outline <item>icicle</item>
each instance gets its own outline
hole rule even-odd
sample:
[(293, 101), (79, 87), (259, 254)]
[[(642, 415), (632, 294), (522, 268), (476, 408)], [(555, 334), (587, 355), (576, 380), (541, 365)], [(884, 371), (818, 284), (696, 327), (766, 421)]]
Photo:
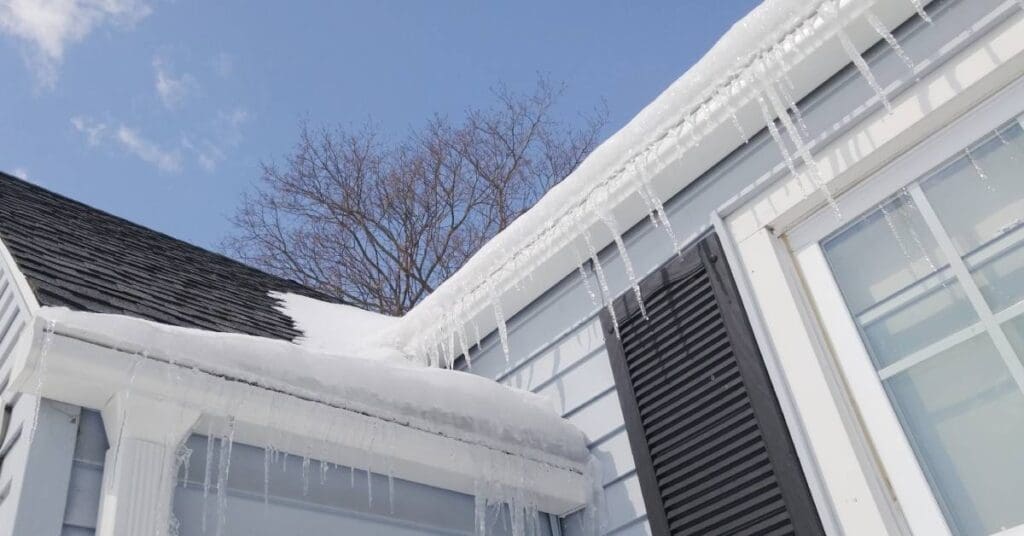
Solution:
[(921, 1), (922, 0), (910, 0), (910, 1), (918, 15), (925, 21), (929, 24), (933, 24), (932, 20), (925, 10)]
[(583, 259), (575, 243), (571, 243), (570, 246), (575, 256), (579, 275), (583, 285), (591, 300), (591, 301), (595, 307), (601, 304), (590, 282), (589, 277), (586, 273)]
[(598, 253), (592, 242), (588, 231), (584, 230), (583, 236), (588, 249), (592, 264), (596, 273), (603, 296), (603, 300), (609, 313), (610, 318), (614, 327), (616, 338), (620, 338), (620, 334), (613, 302), (610, 297), (611, 295), (609, 287), (598, 256)]
[(501, 303), (501, 296), (499, 296), (492, 280), (488, 278), (487, 285), (500, 339), (502, 349), (507, 363), (511, 361), (507, 327)]
[[(810, 139), (810, 132), (804, 120), (802, 113), (797, 105), (796, 101), (790, 92), (786, 90), (785, 85), (780, 82), (775, 85), (781, 97), (785, 100), (783, 102), (787, 108), (792, 114), (795, 119), (801, 135), (805, 139)], [(788, 80), (788, 75), (782, 74), (783, 78)]]
[(761, 110), (763, 118), (772, 138), (779, 150), (790, 173), (799, 184), (805, 197), (809, 194), (808, 193), (799, 173), (796, 170), (795, 163), (769, 111), (768, 105), (762, 95), (758, 93), (755, 96)]
[(964, 151), (966, 157), (973, 168), (980, 181), (987, 191), (994, 194), (996, 191), (992, 185), (988, 175), (984, 170), (978, 161), (974, 157), (969, 148), (965, 148)]
[(475, 346), (476, 346), (478, 351), (482, 351), (482, 338), (480, 330), (479, 325), (475, 317), (472, 320), (474, 330), (474, 334), (476, 342)]
[(394, 502), (395, 498), (394, 487), (394, 481), (393, 470), (390, 466), (387, 473), (388, 489), (388, 493), (389, 513), (393, 515), (395, 513)]
[[(647, 213), (651, 223), (655, 228), (660, 224), (655, 213), (655, 208), (652, 200), (649, 196), (647, 191), (643, 188), (639, 188), (635, 191), (642, 200), (647, 209)], [(638, 174), (645, 174), (642, 171)]]
[(217, 532), (217, 536), (222, 536), (226, 530), (227, 518), (227, 488), (230, 474), (231, 456), (233, 445), (233, 440), (235, 429), (235, 420), (233, 416), (229, 416), (227, 419), (228, 434), (220, 439), (220, 447), (218, 469), (217, 494), (217, 507), (218, 513)]
[(915, 260), (907, 247), (905, 242), (901, 236), (891, 214), (887, 208), (887, 204), (883, 203), (880, 207), (881, 214), (896, 242), (908, 263), (912, 265)]
[[(903, 215), (904, 224), (913, 242), (928, 266), (931, 273), (938, 273), (940, 270), (931, 257), (921, 238), (915, 229), (908, 216)], [(904, 186), (900, 191), (899, 197), (905, 203), (908, 209), (912, 210), (916, 210), (912, 196)], [(889, 228), (900, 243), (900, 246), (908, 260), (912, 263), (914, 259), (912, 259), (894, 225)], [(943, 287), (948, 287), (948, 283), (945, 278), (940, 275), (940, 281)]]
[(624, 265), (627, 276), (636, 298), (639, 309), (644, 319), (647, 320), (648, 318), (637, 276), (634, 269), (624, 242), (618, 229), (618, 225), (613, 215), (606, 212), (599, 212), (599, 217), (611, 233)]
[(474, 502), (475, 536), (486, 536), (487, 522), (486, 524), (487, 506), (486, 499), (479, 490), (475, 495)]
[(308, 455), (304, 455), (302, 461), (301, 469), (301, 473), (302, 493), (304, 497), (308, 496), (310, 480), (310, 465), (311, 461)]
[(749, 137), (744, 130), (739, 120), (736, 109), (730, 104), (728, 106), (728, 113), (730, 117), (732, 123), (734, 127), (739, 134), (744, 144), (749, 144)]
[(193, 451), (184, 442), (179, 448), (175, 462), (178, 469), (183, 469), (182, 488), (187, 490), (190, 471), (190, 464)]
[(813, 184), (825, 196), (826, 200), (838, 219), (842, 218), (840, 209), (835, 198), (822, 177), (817, 164), (806, 145), (799, 135), (794, 124), (786, 112), (778, 96), (769, 84), (765, 83), (766, 96), (783, 123), (797, 153), (808, 171)]
[(681, 251), (681, 247), (668, 216), (663, 203), (654, 190), (647, 175), (640, 175), (640, 187), (646, 191), (654, 206), (654, 211), (664, 230), (668, 236), (673, 246), (673, 251), (677, 252)]
[(471, 347), (469, 346), (464, 323), (459, 322), (457, 334), (462, 354), (464, 356), (468, 369), (472, 371), (472, 364)]
[(204, 472), (203, 489), (202, 528), (203, 534), (206, 534), (208, 513), (207, 508), (212, 476), (212, 467), (214, 439), (212, 435), (212, 422), (208, 426), (206, 438), (206, 454)]
[(916, 65), (897, 40), (887, 29), (882, 21), (871, 11), (867, 10), (865, 14), (866, 19), (879, 36), (883, 38), (894, 52), (916, 77)]
[(265, 509), (268, 506), (269, 500), (270, 470), (273, 456), (272, 451), (273, 447), (268, 444), (264, 448), (264, 475), (263, 496)]
[(867, 63), (851, 41), (848, 35), (842, 27), (837, 17), (835, 20), (836, 34), (843, 48), (862, 76), (872, 89), (881, 101), (888, 112), (892, 113), (892, 107), (883, 89), (878, 82)]
[[(1020, 163), (1020, 159), (1024, 154), (1024, 149), (1008, 140), (999, 129), (992, 131), (1003, 146), (1011, 147), (1012, 151), (1009, 156), (1012, 162), (1016, 163)], [(1024, 3), (1024, 0), (1020, 1)]]
[(369, 444), (367, 449), (368, 455), (368, 459), (366, 471), (367, 483), (368, 509), (372, 510), (373, 506), (372, 479), (372, 466), (374, 450), (373, 451), (374, 444), (378, 430), (378, 424), (375, 420), (371, 426)]
[[(37, 400), (28, 436), (28, 444), (32, 445), (38, 428), (42, 399), (42, 390), (45, 376), (47, 375), (47, 356), (53, 343), (56, 322), (52, 319), (48, 320), (44, 329), (44, 339), (41, 347), (39, 361), (39, 367), (37, 372), (36, 391)], [(123, 430), (123, 418), (122, 416), (122, 432)]]

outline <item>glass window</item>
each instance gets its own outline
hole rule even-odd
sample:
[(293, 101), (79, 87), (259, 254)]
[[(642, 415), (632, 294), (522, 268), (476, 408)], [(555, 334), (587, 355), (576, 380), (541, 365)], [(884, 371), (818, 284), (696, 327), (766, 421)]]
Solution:
[(964, 259), (981, 291), (994, 311), (1000, 311), (1024, 298), (1024, 223), (1024, 133), (1018, 126), (999, 133), (939, 172), (921, 186), (959, 253)]
[(1019, 453), (1024, 440), (1024, 252), (1024, 132), (1015, 121), (961, 152), (956, 158), (904, 189), (822, 243), (826, 259), (902, 425), (954, 533), (964, 535), (987, 535), (1024, 524), (1024, 457)]

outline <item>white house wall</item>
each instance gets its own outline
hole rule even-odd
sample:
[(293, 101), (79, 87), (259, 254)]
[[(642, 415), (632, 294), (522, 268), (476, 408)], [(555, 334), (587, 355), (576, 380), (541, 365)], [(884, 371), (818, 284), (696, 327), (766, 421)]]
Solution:
[[(607, 534), (649, 534), (644, 505), (597, 315), (601, 308), (593, 303), (575, 271), (513, 317), (508, 323), (511, 357), (508, 364), (495, 334), (486, 337), (481, 350), (472, 352), (472, 372), (551, 397), (563, 415), (588, 434), (592, 451), (603, 464), (607, 509)], [(677, 236), (689, 242), (709, 230), (710, 214), (759, 180), (783, 174), (782, 156), (766, 132), (761, 132), (665, 205)], [(850, 65), (800, 103), (806, 123), (813, 137), (836, 136), (859, 122), (875, 93)], [(949, 0), (932, 2), (934, 24), (929, 25), (916, 18), (894, 32), (909, 56), (917, 60), (927, 58), (1004, 2), (1000, 0)], [(669, 260), (672, 248), (664, 231), (646, 220), (632, 229), (625, 237), (628, 252), (638, 274), (646, 274)], [(901, 60), (882, 42), (865, 55), (883, 87), (914, 78)], [(611, 246), (602, 251), (601, 260), (614, 298), (629, 290), (629, 283), (617, 251)], [(882, 514), (874, 511), (863, 525), (874, 531), (847, 533), (868, 534), (883, 530)], [(819, 505), (826, 527), (837, 528), (830, 505)], [(852, 485), (858, 494), (870, 493), (866, 477)], [(564, 522), (565, 534), (576, 534), (579, 524), (570, 519)], [(590, 281), (591, 288), (598, 290), (597, 281)], [(790, 423), (791, 429), (799, 430), (799, 423)], [(664, 173), (679, 172), (670, 166)], [(854, 468), (859, 471), (859, 461), (853, 460)], [(813, 462), (808, 475), (813, 480)], [(818, 482), (818, 497), (824, 491)]]

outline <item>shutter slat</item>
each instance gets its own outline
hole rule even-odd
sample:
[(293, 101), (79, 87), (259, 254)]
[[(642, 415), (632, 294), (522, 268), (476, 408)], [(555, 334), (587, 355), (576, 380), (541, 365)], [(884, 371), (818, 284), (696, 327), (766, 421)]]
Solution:
[(616, 340), (609, 313), (601, 313), (609, 352), (652, 531), (658, 535), (751, 535), (824, 534), (763, 364), (742, 310), (737, 310), (740, 301), (716, 238), (713, 234), (641, 281), (648, 318), (643, 318), (630, 291), (615, 301), (621, 337)]

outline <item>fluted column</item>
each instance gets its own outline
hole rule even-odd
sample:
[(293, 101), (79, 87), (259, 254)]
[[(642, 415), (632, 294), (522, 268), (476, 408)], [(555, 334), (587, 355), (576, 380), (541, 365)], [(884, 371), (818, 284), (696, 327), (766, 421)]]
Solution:
[(112, 398), (102, 413), (110, 447), (106, 456), (97, 532), (97, 536), (167, 536), (175, 478), (173, 471), (178, 447), (187, 437), (199, 416), (197, 411), (131, 393), (121, 393)]

